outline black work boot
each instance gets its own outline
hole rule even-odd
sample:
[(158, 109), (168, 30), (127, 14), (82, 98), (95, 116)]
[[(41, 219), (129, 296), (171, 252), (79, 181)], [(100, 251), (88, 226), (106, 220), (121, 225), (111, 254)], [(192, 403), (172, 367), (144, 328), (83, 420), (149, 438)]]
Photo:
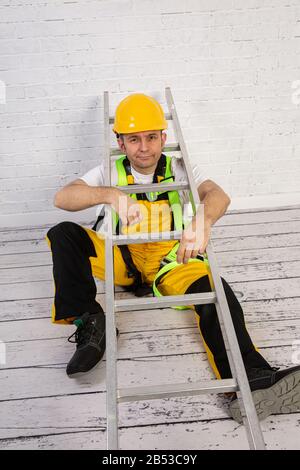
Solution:
[[(250, 369), (247, 374), (253, 399), (259, 420), (263, 420), (271, 414), (280, 414), (300, 412), (300, 365), (283, 370), (278, 370), (277, 368), (265, 369)], [(229, 408), (231, 415), (238, 423), (242, 423), (242, 416), (237, 398), (235, 397), (230, 404)]]
[[(67, 375), (70, 377), (78, 376), (92, 369), (103, 357), (105, 350), (105, 316), (103, 312), (101, 312), (94, 314), (90, 314), (87, 312), (73, 322), (77, 326), (77, 330), (68, 338), (68, 341), (77, 344), (76, 351), (69, 362), (66, 369)], [(75, 339), (73, 342), (71, 339), (75, 334)]]

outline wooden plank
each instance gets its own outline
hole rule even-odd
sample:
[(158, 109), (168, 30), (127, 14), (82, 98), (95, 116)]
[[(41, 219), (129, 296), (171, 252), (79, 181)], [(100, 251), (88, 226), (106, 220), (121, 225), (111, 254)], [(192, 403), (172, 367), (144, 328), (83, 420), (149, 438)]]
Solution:
[[(253, 265), (263, 263), (267, 264), (275, 261), (277, 262), (300, 261), (300, 248), (292, 246), (290, 247), (266, 248), (254, 250), (238, 250), (230, 252), (229, 256), (227, 252), (219, 252), (217, 257), (218, 265), (223, 267), (239, 265), (238, 266), (250, 264)], [(30, 253), (23, 253), (21, 257), (19, 254), (0, 255), (0, 269), (16, 267), (45, 266), (50, 266), (52, 270), (52, 256), (50, 252), (34, 252)]]
[[(15, 228), (1, 228), (0, 233), (0, 242), (3, 242), (13, 240), (30, 240), (43, 239), (47, 233), (50, 228), (56, 225), (54, 222), (53, 224), (49, 224), (34, 226), (20, 227), (16, 226)], [(87, 227), (92, 227), (94, 223), (92, 220), (87, 222), (74, 222)], [(66, 220), (70, 220), (67, 214), (66, 215)]]
[[(272, 209), (268, 211), (261, 211), (253, 212), (243, 211), (236, 213), (227, 212), (223, 217), (216, 222), (215, 227), (226, 226), (263, 224), (277, 222), (285, 222), (300, 221), (300, 208), (295, 208), (291, 207), (290, 209)], [(22, 227), (17, 227), (14, 229), (5, 229), (1, 228), (0, 233), (0, 242), (15, 240), (31, 240), (42, 239), (50, 228), (56, 224), (47, 224), (49, 225)], [(84, 226), (89, 227), (93, 226), (93, 221), (79, 223)]]
[[(300, 244), (300, 233), (286, 233), (284, 234), (276, 234), (252, 236), (248, 237), (246, 236), (233, 238), (218, 238), (212, 237), (212, 242), (215, 253), (224, 252), (234, 252), (238, 250), (255, 250), (271, 248), (294, 247), (296, 252)], [(49, 252), (49, 248), (45, 240), (36, 241), (14, 242), (7, 242), (0, 244), (0, 261), (2, 255), (15, 254), (23, 254), (36, 252), (40, 253)]]
[[(0, 402), (0, 439), (7, 438), (55, 433), (61, 433), (73, 431), (94, 430), (98, 428), (104, 429), (106, 425), (106, 394), (101, 392), (81, 395), (71, 395), (58, 397), (34, 398), (23, 400), (14, 400), (7, 402)], [(154, 425), (187, 421), (201, 421), (211, 419), (227, 418), (228, 416), (225, 406), (221, 406), (219, 397), (206, 395), (195, 397), (187, 397), (165, 400), (158, 400), (146, 402), (124, 403), (119, 406), (119, 419), (120, 427)]]
[[(166, 313), (163, 309), (158, 312), (154, 310), (147, 312), (121, 312), (117, 314), (117, 325), (122, 334), (136, 334), (145, 333), (149, 338), (149, 334), (154, 336), (159, 332), (164, 334), (176, 329), (181, 330), (195, 328), (197, 331), (197, 326), (194, 312), (191, 310), (184, 312), (170, 309), (166, 309)], [(30, 320), (21, 320), (1, 323), (1, 339), (6, 342), (27, 341), (58, 338), (65, 338), (72, 334), (75, 329), (75, 325), (55, 325), (47, 319), (32, 319)], [(289, 327), (298, 328), (300, 325), (300, 318), (283, 320), (279, 317), (274, 321), (267, 321), (263, 316), (259, 322), (249, 323), (249, 330), (259, 330), (268, 327), (268, 335), (272, 336), (276, 336), (276, 331), (284, 328), (289, 329)]]
[[(295, 278), (260, 280), (258, 283), (257, 279), (243, 282), (231, 282), (230, 285), (239, 300), (259, 300), (276, 298), (295, 297), (299, 295), (300, 281), (300, 277)], [(51, 280), (47, 281), (24, 282), (11, 284), (3, 284), (1, 287), (1, 300), (6, 301), (23, 300), (36, 298), (37, 299), (53, 297), (54, 293), (54, 284)], [(99, 281), (97, 284), (97, 294), (104, 293), (104, 283)], [(122, 291), (122, 288), (117, 286), (115, 291), (119, 292)]]
[(27, 253), (36, 252), (40, 252), (49, 251), (49, 247), (47, 243), (46, 239), (33, 239), (35, 240), (15, 241), (14, 240), (10, 241), (0, 242), (0, 255), (5, 254), (5, 255), (10, 254)]
[(239, 250), (233, 251), (229, 254), (226, 252), (218, 252), (217, 259), (218, 265), (222, 267), (241, 265), (245, 266), (249, 264), (254, 265), (264, 263), (262, 264), (267, 264), (275, 262), (281, 262), (298, 261), (300, 258), (300, 249), (294, 246), (288, 247), (266, 248), (254, 250), (253, 249), (247, 250)]
[[(233, 237), (242, 236), (248, 236), (266, 234), (293, 233), (300, 232), (300, 217), (286, 220), (269, 221), (261, 220), (261, 222), (249, 223), (244, 218), (240, 217), (236, 219), (236, 223), (222, 223), (223, 220), (228, 220), (228, 217), (224, 217), (219, 220), (219, 223), (215, 224), (212, 229), (213, 238)], [(29, 230), (16, 230), (9, 232), (4, 232), (0, 231), (0, 246), (12, 243), (19, 242), (18, 245), (23, 242), (44, 241), (47, 234), (48, 228), (39, 228), (41, 229)]]
[(51, 227), (51, 225), (43, 226), (23, 228), (16, 227), (15, 229), (7, 230), (0, 230), (0, 242), (8, 242), (13, 240), (16, 241), (21, 241), (40, 240), (44, 239), (48, 231)]
[(213, 226), (212, 231), (213, 239), (222, 238), (248, 237), (253, 236), (264, 236), (276, 234), (276, 235), (288, 233), (300, 233), (300, 221), (296, 220), (291, 222), (281, 222), (283, 221), (265, 223), (255, 224), (247, 224), (223, 226)]
[(300, 233), (288, 233), (284, 234), (274, 234), (257, 236), (230, 238), (223, 239), (215, 238), (212, 239), (212, 243), (215, 253), (224, 252), (234, 252), (237, 250), (251, 250), (255, 251), (261, 249), (272, 248), (289, 247), (295, 247), (295, 251), (297, 251), (300, 244)]
[[(204, 351), (197, 327), (191, 327), (168, 330), (122, 333), (122, 326), (120, 329), (121, 333), (118, 342), (118, 358), (123, 359), (151, 357), (158, 357), (164, 355), (199, 353)], [(1, 369), (10, 368), (59, 364), (67, 364), (74, 351), (74, 345), (66, 341), (67, 335), (75, 328), (71, 326), (61, 326), (61, 328), (53, 329), (52, 337), (40, 339), (44, 336), (42, 331), (38, 336), (34, 335), (31, 340), (19, 341), (7, 341), (3, 335), (3, 340), (6, 344), (7, 363)], [(299, 340), (299, 320), (285, 320), (286, 321), (252, 323), (248, 325), (248, 330), (254, 342), (258, 347), (291, 346)], [(21, 336), (16, 331), (15, 336)]]
[[(251, 264), (237, 264), (233, 266), (229, 266), (223, 267), (219, 265), (220, 271), (220, 275), (230, 283), (256, 280), (258, 282), (263, 279), (273, 279), (295, 277), (300, 276), (300, 260), (296, 261), (290, 261), (274, 262)], [(53, 277), (52, 272), (52, 266), (35, 266), (31, 267), (21, 267), (0, 269), (0, 284), (8, 284), (41, 281), (52, 281)]]
[[(50, 433), (55, 434), (78, 431), (104, 429), (106, 424), (106, 401), (105, 393), (96, 393), (90, 393), (55, 397), (35, 398), (20, 400), (14, 400), (0, 403), (0, 439), (42, 435)], [(119, 409), (119, 419), (120, 427), (132, 427), (179, 423), (196, 421), (201, 422), (209, 420), (217, 420), (229, 418), (228, 409), (229, 401), (227, 397), (211, 395), (200, 395), (202, 396), (172, 398), (164, 400), (154, 400), (120, 404)]]
[(300, 207), (287, 209), (273, 208), (267, 211), (255, 211), (251, 212), (247, 211), (230, 212), (230, 210), (220, 219), (216, 222), (215, 226), (234, 225), (239, 225), (241, 224), (246, 225), (262, 223), (282, 222), (289, 221), (300, 221)]
[[(290, 298), (250, 301), (241, 303), (245, 316), (247, 322), (266, 321), (291, 319), (300, 318), (300, 296)], [(151, 311), (131, 312), (121, 312), (127, 327), (126, 331), (138, 331), (152, 329), (179, 328), (185, 325), (187, 316), (191, 318), (195, 315), (188, 310), (183, 312), (179, 312), (172, 309), (160, 309)], [(52, 298), (47, 298), (23, 300), (7, 301), (0, 302), (0, 323), (6, 321), (35, 319), (44, 318), (50, 323)], [(118, 293), (117, 298), (127, 298), (131, 294), (124, 292)], [(104, 295), (100, 294), (97, 298), (101, 305), (104, 305), (103, 301)], [(176, 316), (173, 315), (176, 311)]]
[(13, 254), (3, 255), (5, 254), (0, 255), (0, 269), (4, 269), (8, 267), (11, 268), (11, 267), (30, 266), (52, 266), (52, 255), (50, 251), (46, 252), (40, 252), (22, 253), (22, 255), (18, 254)]
[(296, 278), (285, 279), (275, 280), (263, 280), (259, 282), (253, 281), (249, 281), (242, 283), (236, 283), (231, 286), (239, 300), (249, 301), (261, 299), (271, 299), (280, 298), (295, 297), (299, 295), (300, 283), (300, 277)]
[[(120, 450), (146, 450), (150, 449), (161, 450), (178, 450), (178, 448), (185, 450), (240, 450), (249, 448), (243, 426), (239, 426), (231, 419), (186, 423), (164, 424), (156, 426), (148, 426), (140, 428), (124, 428), (120, 430)], [(106, 434), (104, 430), (99, 429), (95, 431), (86, 430), (82, 432), (71, 432), (63, 433), (58, 436), (50, 432), (49, 435), (42, 435), (35, 437), (16, 438), (0, 440), (0, 450), (23, 450), (27, 449), (46, 450), (73, 450), (106, 450)], [(300, 449), (299, 442), (299, 414), (292, 415), (280, 415), (267, 418), (262, 424), (265, 441), (269, 450), (287, 450)]]
[[(99, 392), (106, 391), (105, 371), (106, 363), (105, 358), (96, 368), (83, 376), (70, 380), (67, 376), (65, 370), (65, 364), (0, 370), (1, 400), (16, 400), (34, 397), (36, 398)], [(183, 382), (191, 383), (201, 380), (213, 379), (214, 377), (205, 352), (181, 355), (123, 359), (118, 361), (118, 382), (120, 387), (146, 386), (156, 384), (169, 384)], [(292, 361), (291, 346), (277, 346), (266, 348), (261, 348), (261, 353), (271, 365), (284, 368), (294, 365)]]
[[(50, 298), (54, 297), (54, 284), (53, 280), (43, 281), (26, 282), (23, 282), (11, 284), (3, 284), (1, 287), (1, 300), (3, 301), (24, 300), (28, 299), (29, 300), (35, 298), (35, 299)], [(104, 293), (104, 283), (100, 281), (97, 281), (97, 293)], [(119, 292), (123, 290), (122, 288), (117, 286), (115, 291)]]

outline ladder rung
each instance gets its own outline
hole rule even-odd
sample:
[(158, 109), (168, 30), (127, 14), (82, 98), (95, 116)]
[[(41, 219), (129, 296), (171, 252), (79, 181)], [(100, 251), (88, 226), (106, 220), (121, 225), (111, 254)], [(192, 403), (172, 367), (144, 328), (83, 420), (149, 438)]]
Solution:
[[(171, 120), (173, 119), (171, 114), (169, 113), (165, 113), (165, 119), (167, 120)], [(114, 124), (115, 118), (114, 116), (110, 116), (109, 119), (109, 124)]]
[(126, 402), (146, 400), (185, 396), (191, 396), (208, 393), (224, 393), (237, 391), (238, 387), (236, 381), (233, 379), (221, 379), (223, 380), (213, 379), (215, 380), (210, 380), (192, 383), (167, 384), (145, 387), (147, 386), (139, 387), (134, 387), (119, 389), (118, 392), (118, 402)]
[(185, 182), (180, 182), (182, 183), (157, 183), (138, 185), (118, 186), (118, 189), (126, 193), (143, 193), (152, 192), (159, 191), (157, 192), (170, 191), (174, 191), (190, 189), (189, 183)]
[(214, 291), (212, 292), (208, 292), (193, 294), (188, 294), (173, 296), (152, 297), (148, 297), (135, 299), (128, 299), (115, 300), (115, 311), (125, 311), (142, 310), (155, 309), (175, 306), (181, 306), (201, 304), (208, 304), (216, 302), (216, 295)]
[(149, 242), (158, 242), (172, 240), (180, 240), (182, 235), (182, 231), (170, 231), (168, 232), (141, 232), (129, 235), (131, 236), (125, 235), (114, 235), (112, 238), (112, 245), (120, 245), (137, 244)]
[[(179, 143), (170, 143), (163, 148), (163, 152), (169, 152), (180, 151), (180, 147)], [(124, 151), (123, 153), (120, 149), (113, 147), (110, 150), (110, 156), (117, 156), (124, 155)]]

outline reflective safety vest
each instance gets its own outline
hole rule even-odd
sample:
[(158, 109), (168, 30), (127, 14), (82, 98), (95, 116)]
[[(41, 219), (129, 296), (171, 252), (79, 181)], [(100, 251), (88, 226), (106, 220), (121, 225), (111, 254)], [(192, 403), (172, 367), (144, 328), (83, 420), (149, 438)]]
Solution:
[[(177, 191), (163, 191), (164, 192), (154, 192), (134, 194), (130, 194), (130, 197), (137, 200), (141, 200), (146, 199), (150, 202), (154, 202), (158, 200), (164, 200), (168, 199), (170, 206), (171, 206), (175, 230), (182, 230), (183, 224), (183, 217), (180, 197)], [(172, 174), (171, 165), (172, 158), (162, 154), (160, 159), (158, 162), (153, 178), (153, 183), (170, 182), (170, 183), (174, 182), (174, 178)], [(124, 156), (115, 161), (118, 175), (118, 186), (126, 186), (129, 184), (134, 184), (134, 180), (131, 171), (130, 163), (126, 156)], [(118, 225), (119, 219), (118, 214), (113, 210), (113, 229), (118, 232)], [(167, 192), (167, 199), (166, 196), (166, 192)]]
[[(172, 269), (180, 265), (176, 260), (177, 252), (179, 245), (179, 241), (162, 260), (160, 268), (155, 277), (151, 288), (142, 283), (141, 274), (137, 269), (133, 261), (127, 245), (119, 245), (122, 255), (127, 268), (129, 277), (135, 278), (135, 283), (128, 288), (138, 296), (142, 296), (148, 294), (153, 291), (154, 295), (158, 297), (162, 296), (158, 289), (158, 285), (164, 275)], [(173, 219), (172, 226), (172, 230), (181, 231), (184, 227), (181, 199), (177, 191), (170, 191), (154, 192), (146, 193), (130, 194), (130, 197), (137, 200), (146, 200), (153, 202), (160, 200), (168, 200), (171, 207)], [(153, 178), (153, 183), (174, 182), (174, 178), (171, 167), (172, 158), (162, 154), (155, 171)], [(117, 186), (126, 186), (129, 184), (134, 184), (134, 179), (131, 173), (130, 161), (124, 156), (115, 161), (118, 177), (118, 181)], [(119, 216), (113, 209), (112, 213), (113, 219), (113, 228), (115, 233), (119, 234)], [(191, 258), (188, 262), (208, 262), (206, 257), (199, 255), (195, 258)], [(182, 310), (191, 307), (187, 306), (174, 306), (174, 308)]]

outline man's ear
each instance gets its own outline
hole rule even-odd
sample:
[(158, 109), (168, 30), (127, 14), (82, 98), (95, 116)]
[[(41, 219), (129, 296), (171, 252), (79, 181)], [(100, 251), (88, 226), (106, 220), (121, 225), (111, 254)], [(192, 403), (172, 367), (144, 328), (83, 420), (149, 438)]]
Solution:
[(118, 145), (121, 151), (125, 153), (126, 153), (125, 144), (124, 146), (124, 141), (123, 139), (119, 137), (120, 138), (117, 138)]
[(161, 136), (162, 142), (162, 146), (163, 148), (167, 139), (167, 134), (164, 132), (162, 132)]

